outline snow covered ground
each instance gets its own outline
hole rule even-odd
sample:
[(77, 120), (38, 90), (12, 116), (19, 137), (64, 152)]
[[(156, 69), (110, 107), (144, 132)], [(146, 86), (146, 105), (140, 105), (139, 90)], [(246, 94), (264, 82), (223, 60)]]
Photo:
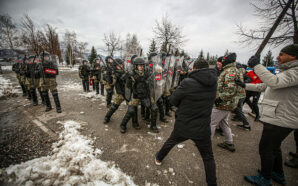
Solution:
[(5, 76), (1, 75), (0, 76), (0, 98), (3, 97), (15, 95), (18, 93), (20, 93), (20, 91), (14, 87), (13, 86), (10, 80), (3, 77)]
[(63, 122), (59, 122), (64, 125), (64, 130), (60, 133), (58, 142), (53, 144), (53, 154), (48, 156), (35, 159), (16, 165), (12, 165), (4, 170), (1, 171), (1, 176), (8, 179), (9, 182), (19, 185), (24, 185), (28, 186), (35, 185), (87, 185), (94, 186), (101, 185), (99, 186), (114, 185), (135, 185), (131, 177), (124, 173), (112, 163), (103, 161), (99, 158), (102, 153), (102, 150), (93, 148), (93, 140), (79, 133), (79, 131), (86, 123), (70, 120)]
[(79, 65), (75, 65), (74, 67), (68, 66), (59, 66), (59, 71), (74, 71), (74, 72), (78, 71), (79, 67)]
[(1, 66), (2, 70), (12, 71), (12, 66), (8, 65), (9, 66)]

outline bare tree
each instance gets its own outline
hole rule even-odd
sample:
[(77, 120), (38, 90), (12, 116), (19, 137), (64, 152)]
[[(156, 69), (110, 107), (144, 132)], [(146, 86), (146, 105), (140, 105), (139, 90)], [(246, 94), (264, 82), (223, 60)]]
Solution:
[(14, 23), (11, 17), (7, 14), (5, 15), (0, 15), (0, 38), (1, 42), (0, 43), (0, 47), (5, 48), (9, 48), (13, 50), (14, 49), (20, 45), (19, 39), (19, 35), (17, 27), (16, 28), (16, 23)]
[[(238, 25), (238, 32), (237, 32), (240, 36), (240, 43), (251, 45), (252, 44), (259, 44), (263, 40), (282, 11), (285, 7), (288, 1), (284, 0), (256, 0), (250, 4), (254, 7), (256, 16), (261, 18), (261, 22), (259, 27), (247, 30), (242, 24)], [(297, 7), (298, 1), (294, 0), (287, 11), (285, 16), (284, 16), (272, 37), (269, 39), (268, 44), (273, 46), (277, 46), (288, 43), (298, 43), (298, 36), (297, 13)]]
[(42, 36), (41, 32), (38, 32), (36, 26), (31, 18), (26, 14), (22, 17), (21, 21), (22, 31), (22, 40), (27, 49), (31, 50), (33, 52), (37, 55), (42, 51), (42, 49), (40, 45), (40, 39)]
[(78, 43), (77, 41), (76, 34), (75, 32), (71, 32), (67, 30), (64, 35), (64, 36), (63, 40), (64, 39), (63, 43), (64, 43), (66, 47), (67, 45), (67, 50), (66, 54), (67, 56), (68, 64), (71, 64), (73, 66), (75, 62), (75, 55), (77, 47), (77, 43)]
[(111, 32), (108, 34), (104, 34), (104, 38), (103, 40), (107, 48), (107, 50), (106, 51), (110, 54), (108, 55), (113, 56), (115, 52), (120, 50), (121, 48), (121, 43), (120, 34), (119, 36), (114, 33), (115, 32)]
[(136, 34), (131, 35), (131, 34), (128, 33), (126, 38), (125, 45), (125, 57), (130, 56), (134, 54), (136, 54), (140, 51), (141, 47)]
[(83, 58), (83, 54), (87, 52), (87, 48), (88, 44), (87, 42), (78, 42), (77, 46), (78, 50), (78, 54), (80, 58)]
[(169, 19), (167, 15), (162, 18), (161, 22), (160, 23), (157, 19), (155, 25), (155, 26), (153, 29), (153, 33), (154, 31), (156, 41), (161, 45), (161, 49), (163, 52), (167, 52), (167, 47), (168, 45), (172, 45), (178, 48), (185, 42), (185, 37), (182, 33), (182, 29), (178, 26), (174, 25)]

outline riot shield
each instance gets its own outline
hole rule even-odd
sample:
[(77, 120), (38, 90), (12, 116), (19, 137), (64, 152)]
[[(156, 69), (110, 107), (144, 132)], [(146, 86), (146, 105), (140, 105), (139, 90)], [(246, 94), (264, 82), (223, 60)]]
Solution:
[(184, 56), (180, 57), (181, 56), (177, 56), (176, 58), (175, 56), (175, 60), (176, 64), (175, 62), (176, 70), (175, 75), (173, 79), (173, 87), (177, 87), (179, 83), (180, 75), (180, 73), (182, 69), (182, 62), (184, 58)]
[(129, 102), (131, 99), (132, 89), (131, 85), (132, 86), (131, 78), (130, 76), (132, 75), (133, 71), (133, 64), (131, 62), (131, 58), (130, 57), (126, 58), (126, 59), (124, 64), (126, 76), (125, 77), (125, 94), (124, 96), (125, 100)]
[(160, 55), (157, 55), (152, 57), (153, 69), (153, 89), (150, 90), (153, 92), (153, 97), (155, 104), (162, 95), (164, 91), (165, 79), (167, 79), (163, 77), (163, 71), (162, 64), (162, 60)]

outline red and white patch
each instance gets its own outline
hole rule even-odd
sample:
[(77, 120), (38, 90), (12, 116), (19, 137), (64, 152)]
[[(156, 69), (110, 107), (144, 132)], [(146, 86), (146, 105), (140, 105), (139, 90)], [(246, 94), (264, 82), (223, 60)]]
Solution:
[(129, 60), (125, 61), (128, 63), (131, 63), (131, 61)]
[(235, 77), (235, 74), (229, 74), (230, 77)]
[(56, 75), (57, 74), (57, 70), (53, 69), (51, 69), (45, 68), (45, 73), (48, 74), (52, 74)]
[(172, 75), (173, 73), (173, 72), (170, 68), (169, 70), (169, 74)]
[(156, 74), (155, 76), (155, 80), (161, 80), (161, 75)]

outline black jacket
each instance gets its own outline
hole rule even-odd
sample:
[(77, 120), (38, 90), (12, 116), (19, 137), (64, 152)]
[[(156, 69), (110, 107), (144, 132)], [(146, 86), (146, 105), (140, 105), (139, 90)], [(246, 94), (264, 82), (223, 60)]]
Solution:
[(178, 108), (175, 115), (176, 119), (174, 128), (174, 132), (177, 132), (179, 135), (189, 139), (201, 139), (206, 137), (210, 137), (211, 133), (210, 125), (212, 108), (216, 97), (217, 85), (217, 74), (215, 69), (198, 69), (200, 70), (195, 70), (189, 74), (187, 78), (185, 78), (173, 93), (170, 98), (170, 103)]

